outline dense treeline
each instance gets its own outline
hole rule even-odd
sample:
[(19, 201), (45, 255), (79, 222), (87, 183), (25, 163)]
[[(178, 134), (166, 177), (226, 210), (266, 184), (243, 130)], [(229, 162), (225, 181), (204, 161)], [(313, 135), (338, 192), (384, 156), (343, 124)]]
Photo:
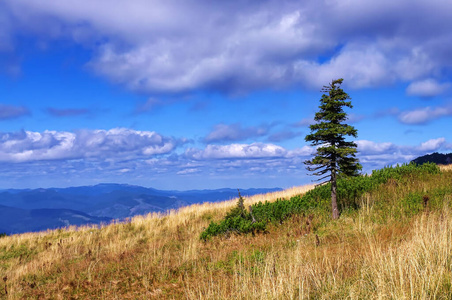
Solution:
[(410, 162), (417, 164), (432, 163), (444, 165), (452, 164), (452, 153), (447, 154), (443, 154), (435, 152), (435, 153), (430, 154), (418, 157)]

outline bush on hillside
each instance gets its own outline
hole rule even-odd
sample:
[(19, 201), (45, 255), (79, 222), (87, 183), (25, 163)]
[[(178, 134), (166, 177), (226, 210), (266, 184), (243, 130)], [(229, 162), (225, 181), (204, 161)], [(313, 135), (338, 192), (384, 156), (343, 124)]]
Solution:
[[(232, 233), (243, 234), (247, 233), (264, 232), (270, 223), (277, 224), (282, 224), (284, 220), (295, 214), (299, 214), (313, 210), (329, 211), (330, 197), (331, 197), (330, 184), (326, 184), (317, 187), (303, 195), (294, 196), (288, 200), (279, 199), (274, 202), (260, 202), (251, 206), (248, 212), (244, 207), (242, 198), (240, 195), (237, 206), (230, 211), (223, 220), (218, 223), (213, 222), (201, 233), (200, 238), (206, 240), (216, 235)], [(427, 174), (436, 174), (440, 172), (438, 166), (432, 163), (428, 163), (421, 165), (417, 165), (412, 163), (394, 167), (388, 167), (378, 170), (374, 170), (370, 176), (366, 175), (355, 177), (340, 177), (337, 184), (338, 202), (340, 210), (351, 209), (359, 209), (362, 195), (366, 193), (374, 190), (381, 185), (387, 183), (390, 179), (396, 182), (404, 178), (417, 176), (421, 176)]]
[(238, 233), (253, 233), (263, 231), (265, 230), (265, 224), (262, 222), (253, 222), (253, 218), (250, 212), (246, 211), (244, 204), (244, 198), (240, 194), (239, 190), (239, 198), (236, 206), (229, 211), (222, 222), (218, 224), (214, 222), (211, 222), (207, 229), (204, 230), (201, 235), (201, 239), (205, 240), (211, 237), (219, 234)]

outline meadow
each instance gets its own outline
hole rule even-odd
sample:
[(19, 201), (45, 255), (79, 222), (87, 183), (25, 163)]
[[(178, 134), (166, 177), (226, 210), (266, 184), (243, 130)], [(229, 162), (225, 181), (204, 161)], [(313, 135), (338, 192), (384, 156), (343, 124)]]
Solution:
[[(213, 224), (220, 224), (237, 204), (237, 199), (223, 202), (194, 205), (164, 214), (153, 214), (135, 217), (128, 222), (110, 224), (100, 227), (73, 227), (43, 232), (0, 237), (0, 298), (5, 299), (256, 299), (452, 299), (452, 166), (444, 166), (436, 172), (425, 172), (414, 169), (386, 178), (377, 184), (362, 183), (360, 192), (352, 194), (351, 201), (343, 203), (341, 217), (337, 220), (331, 220), (329, 208), (316, 198), (313, 185), (293, 188), (285, 191), (245, 198), (244, 206), (263, 207), (259, 202), (279, 203), (285, 201), (299, 201), (293, 203), (308, 203), (304, 195), (312, 195), (319, 205), (298, 207), (278, 220), (269, 219), (263, 230), (246, 233), (235, 230), (216, 233), (203, 239), (201, 234)], [(345, 188), (345, 194), (353, 192)]]

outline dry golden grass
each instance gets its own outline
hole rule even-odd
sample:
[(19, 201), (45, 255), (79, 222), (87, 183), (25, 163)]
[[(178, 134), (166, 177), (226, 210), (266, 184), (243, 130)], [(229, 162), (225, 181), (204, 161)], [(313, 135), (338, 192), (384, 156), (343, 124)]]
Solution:
[[(202, 228), (207, 226), (210, 220), (218, 220), (232, 207), (236, 205), (237, 199), (227, 201), (198, 204), (171, 211), (167, 214), (153, 213), (143, 216), (136, 216), (128, 223), (110, 224), (99, 229), (95, 226), (73, 227), (60, 230), (52, 230), (36, 233), (28, 233), (6, 237), (0, 239), (0, 247), (3, 251), (4, 262), (0, 261), (1, 270), (7, 278), (6, 283), (8, 294), (11, 299), (19, 299), (30, 289), (38, 296), (46, 296), (49, 292), (53, 295), (63, 297), (66, 291), (75, 287), (73, 282), (77, 282), (77, 289), (81, 288), (80, 283), (80, 273), (84, 276), (83, 284), (91, 283), (98, 275), (98, 271), (113, 261), (119, 265), (124, 260), (140, 255), (142, 264), (148, 265), (149, 261), (153, 262), (163, 260), (164, 264), (156, 267), (161, 267), (167, 271), (167, 264), (172, 264), (175, 258), (171, 257), (170, 251), (165, 251), (161, 246), (171, 244), (175, 241), (179, 243), (178, 248), (183, 247), (183, 251), (177, 251), (178, 264), (197, 259), (202, 244), (199, 240), (199, 234)], [(251, 205), (260, 201), (273, 201), (279, 198), (289, 198), (313, 188), (314, 184), (292, 188), (282, 191), (248, 197), (244, 200), (246, 205)], [(28, 281), (23, 279), (32, 274), (41, 274), (45, 276), (55, 272), (59, 274), (64, 273), (64, 281), (56, 283), (62, 291), (51, 291), (52, 285), (46, 285), (47, 292), (40, 292), (36, 280)], [(123, 280), (115, 279), (111, 281), (116, 285)], [(70, 268), (65, 264), (69, 261), (75, 265)], [(111, 274), (122, 278), (125, 274)], [(143, 276), (142, 283), (150, 278)], [(98, 288), (104, 284), (100, 280)], [(148, 291), (143, 296), (153, 293)]]
[(447, 164), (449, 165), (439, 165), (440, 169), (443, 171), (452, 171), (452, 164)]
[[(215, 212), (215, 214), (222, 215), (229, 211), (232, 207), (236, 205), (238, 198), (234, 198), (226, 201), (211, 203), (207, 202), (205, 203), (192, 205), (190, 206), (184, 207), (178, 210), (174, 210), (169, 213), (172, 215), (176, 215), (183, 214), (187, 213), (204, 214), (208, 212)], [(261, 201), (274, 201), (278, 199), (288, 199), (296, 195), (304, 194), (315, 187), (315, 183), (310, 185), (305, 185), (292, 187), (284, 190), (269, 193), (250, 196), (243, 195), (246, 200), (244, 205), (248, 206), (257, 203)]]
[(252, 252), (233, 264), (230, 281), (212, 271), (207, 281), (197, 282), (187, 288), (188, 299), (439, 299), (451, 299), (452, 251), (452, 218), (449, 208), (445, 210), (434, 214), (423, 214), (415, 218), (408, 231), (396, 231), (390, 233), (400, 235), (401, 239), (388, 243), (383, 232), (376, 235), (356, 235), (351, 239), (345, 235), (339, 235), (333, 240), (327, 240), (316, 247), (314, 241), (308, 237), (297, 240), (293, 245), (286, 246), (282, 253), (279, 246), (273, 245), (261, 258)]
[[(440, 193), (441, 208), (433, 209), (408, 217), (402, 217), (396, 208), (383, 215), (376, 204), (382, 201), (393, 202), (392, 198), (401, 199), (413, 190), (425, 193), (452, 183), (452, 172), (447, 171), (420, 182), (413, 182), (411, 186), (388, 184), (375, 194), (366, 194), (362, 199), (362, 209), (345, 214), (336, 222), (316, 214), (308, 226), (307, 221), (311, 216), (296, 215), (281, 226), (271, 226), (267, 234), (220, 237), (203, 243), (199, 238), (201, 231), (212, 221), (219, 221), (236, 203), (236, 199), (219, 203), (207, 203), (183, 208), (165, 215), (155, 214), (135, 217), (128, 223), (111, 224), (101, 228), (91, 227), (75, 228), (17, 235), (0, 238), (0, 278), (7, 276), (6, 284), (0, 280), (0, 296), (9, 299), (31, 298), (36, 299), (452, 299), (452, 232), (451, 193)], [(244, 199), (246, 205), (265, 200), (274, 200), (302, 193), (313, 186)]]

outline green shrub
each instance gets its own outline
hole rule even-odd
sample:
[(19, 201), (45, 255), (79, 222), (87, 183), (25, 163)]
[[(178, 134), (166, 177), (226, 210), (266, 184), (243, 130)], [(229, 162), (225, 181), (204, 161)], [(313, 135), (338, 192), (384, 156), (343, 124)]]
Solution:
[[(330, 183), (316, 187), (303, 195), (298, 195), (293, 197), (288, 200), (278, 199), (274, 202), (261, 202), (254, 204), (251, 208), (252, 213), (245, 210), (243, 203), (243, 199), (240, 195), (237, 206), (232, 209), (221, 222), (217, 223), (213, 222), (202, 232), (200, 238), (206, 240), (214, 236), (222, 234), (235, 233), (239, 234), (246, 233), (264, 232), (270, 223), (277, 224), (282, 224), (286, 219), (295, 214), (299, 214), (314, 210), (327, 211), (330, 209), (331, 191)], [(386, 167), (382, 169), (373, 171), (371, 176), (364, 175), (353, 177), (343, 177), (338, 179), (337, 184), (338, 205), (341, 211), (348, 209), (359, 209), (361, 204), (361, 198), (364, 194), (374, 190), (383, 184), (387, 183), (390, 178), (396, 181), (404, 178), (421, 177), (427, 174), (436, 174), (440, 172), (438, 166), (432, 163), (428, 163), (421, 165), (416, 165), (412, 163), (394, 167)], [(413, 210), (413, 213), (420, 210), (422, 206), (419, 201), (414, 199), (419, 199), (420, 195), (413, 195), (404, 200), (403, 205), (406, 210)]]

